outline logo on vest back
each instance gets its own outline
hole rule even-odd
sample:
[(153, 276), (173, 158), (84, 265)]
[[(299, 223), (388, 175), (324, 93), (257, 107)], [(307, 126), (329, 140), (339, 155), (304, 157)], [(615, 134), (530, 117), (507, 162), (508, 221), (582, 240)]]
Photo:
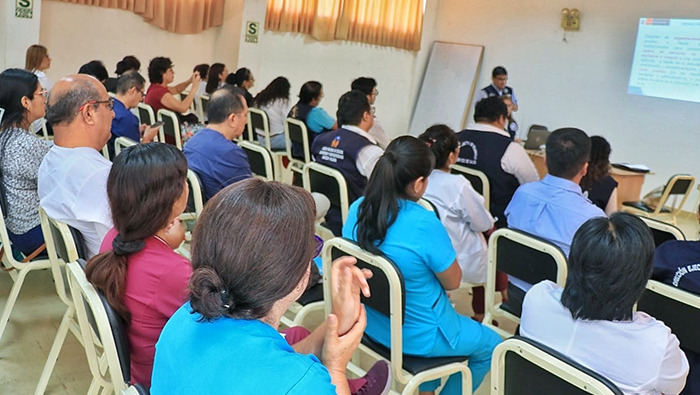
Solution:
[[(458, 158), (458, 163), (462, 163), (470, 165), (476, 165), (477, 162), (478, 152), (476, 145), (473, 142), (469, 141), (463, 141), (460, 147), (460, 155)], [(465, 158), (461, 156), (461, 152), (465, 152), (463, 147), (468, 146), (471, 148), (473, 154), (473, 158)]]
[(333, 140), (331, 144), (332, 149), (333, 148), (337, 148), (341, 140), (341, 136), (336, 136)]
[(329, 147), (327, 146), (323, 146), (319, 154), (322, 161), (325, 161), (333, 163), (344, 160), (344, 150), (337, 148), (341, 141), (341, 136), (335, 136)]

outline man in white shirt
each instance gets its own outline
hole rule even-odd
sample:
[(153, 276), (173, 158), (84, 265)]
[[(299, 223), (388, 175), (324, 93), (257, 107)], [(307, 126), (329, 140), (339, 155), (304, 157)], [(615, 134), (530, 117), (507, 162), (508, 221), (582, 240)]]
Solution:
[(490, 184), (490, 204), (489, 211), (497, 220), (496, 225), (498, 229), (506, 226), (505, 210), (519, 185), (539, 180), (538, 174), (531, 160), (522, 146), (510, 140), (510, 135), (504, 129), (507, 121), (508, 109), (504, 102), (499, 97), (489, 97), (477, 103), (474, 118), (475, 122), (468, 125), (466, 130), (458, 133), (458, 138), (461, 144), (458, 164), (473, 168), (486, 174)]
[(111, 136), (110, 130), (113, 117), (113, 102), (103, 85), (93, 77), (85, 75), (73, 75), (64, 78), (57, 82), (51, 91), (47, 105), (47, 119), (54, 127), (54, 145), (43, 159), (38, 176), (38, 191), (41, 206), (51, 218), (63, 222), (80, 231), (86, 245), (88, 258), (98, 253), (103, 237), (113, 225), (106, 189), (107, 180), (112, 164), (99, 153)]
[(377, 97), (379, 94), (377, 87), (377, 81), (373, 78), (365, 77), (361, 77), (354, 80), (351, 85), (351, 90), (358, 90), (362, 92), (366, 95), (370, 105), (372, 108), (372, 114), (374, 115), (373, 126), (368, 130), (369, 134), (376, 142), (380, 148), (385, 149), (389, 145), (390, 140), (375, 114), (375, 109), (374, 105)]
[(654, 254), (654, 240), (648, 227), (638, 217), (625, 213), (615, 213), (610, 218), (600, 217), (590, 219), (582, 225), (574, 237), (569, 258), (566, 289), (547, 280), (532, 287), (525, 297), (521, 319), (520, 334), (535, 340), (567, 356), (611, 380), (626, 394), (678, 394), (684, 387), (689, 369), (688, 360), (679, 346), (679, 341), (666, 325), (643, 312), (634, 312), (634, 306), (641, 297), (650, 276)]

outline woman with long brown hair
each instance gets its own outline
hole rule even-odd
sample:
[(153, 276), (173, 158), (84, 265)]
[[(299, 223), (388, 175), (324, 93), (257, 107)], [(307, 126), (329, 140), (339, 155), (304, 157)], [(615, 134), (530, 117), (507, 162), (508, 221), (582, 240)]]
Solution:
[(184, 232), (179, 221), (179, 216), (184, 211), (189, 191), (186, 181), (187, 162), (182, 152), (173, 146), (160, 143), (147, 143), (127, 148), (115, 158), (107, 183), (107, 190), (114, 226), (105, 237), (100, 252), (87, 263), (86, 274), (89, 281), (104, 293), (111, 306), (128, 322), (131, 360), (131, 376), (134, 383), (150, 385), (151, 373), (156, 342), (165, 323), (186, 299), (188, 282), (192, 271), (189, 261), (172, 250), (184, 242)]
[(600, 136), (591, 136), (591, 152), (587, 174), (581, 179), (580, 186), (589, 199), (597, 206), (606, 212), (607, 216), (617, 211), (617, 190), (618, 182), (614, 180), (610, 174), (611, 165), (609, 159), (611, 152), (611, 147), (607, 140)]

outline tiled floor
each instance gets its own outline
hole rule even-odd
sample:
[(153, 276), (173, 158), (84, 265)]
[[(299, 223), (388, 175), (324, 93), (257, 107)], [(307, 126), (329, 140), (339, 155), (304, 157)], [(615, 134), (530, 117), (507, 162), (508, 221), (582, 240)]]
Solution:
[[(19, 298), (5, 333), (0, 341), (0, 394), (15, 395), (32, 394), (39, 378), (65, 308), (56, 295), (50, 271), (44, 270), (29, 274)], [(86, 394), (91, 378), (84, 353), (76, 339), (69, 333), (48, 387), (47, 394)], [(689, 239), (697, 240), (700, 228), (694, 216), (686, 215), (679, 220), (679, 226)], [(457, 310), (462, 314), (471, 315), (470, 296), (465, 289), (454, 292), (453, 299), (457, 301)], [(0, 272), (0, 306), (4, 307), (12, 282), (9, 276)], [(476, 394), (488, 394), (488, 377)]]

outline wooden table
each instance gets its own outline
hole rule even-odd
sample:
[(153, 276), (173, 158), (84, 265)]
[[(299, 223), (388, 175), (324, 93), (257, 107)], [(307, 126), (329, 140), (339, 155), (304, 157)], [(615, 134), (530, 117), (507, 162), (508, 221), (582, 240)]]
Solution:
[[(632, 201), (639, 201), (641, 198), (641, 192), (646, 174), (653, 174), (651, 173), (638, 173), (615, 168), (612, 168), (610, 174), (618, 183), (617, 198), (618, 210), (620, 210), (623, 202)], [(544, 152), (540, 150), (526, 150), (532, 161), (541, 180), (548, 172), (546, 165)]]

